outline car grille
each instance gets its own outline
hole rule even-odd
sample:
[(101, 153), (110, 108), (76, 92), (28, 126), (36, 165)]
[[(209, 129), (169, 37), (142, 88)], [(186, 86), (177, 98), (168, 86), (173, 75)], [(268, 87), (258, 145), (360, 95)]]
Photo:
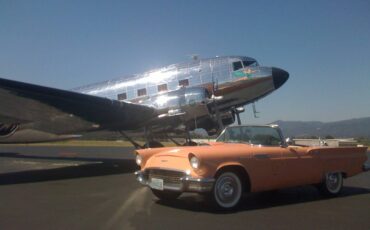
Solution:
[(150, 182), (151, 178), (163, 179), (164, 185), (180, 185), (181, 183), (181, 177), (182, 179), (185, 175), (185, 173), (177, 171), (166, 170), (158, 169), (149, 169), (148, 172), (148, 178)]

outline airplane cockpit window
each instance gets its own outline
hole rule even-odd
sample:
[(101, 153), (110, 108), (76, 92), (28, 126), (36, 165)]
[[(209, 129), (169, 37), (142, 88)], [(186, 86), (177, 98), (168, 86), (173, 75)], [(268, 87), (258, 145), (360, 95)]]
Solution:
[(243, 61), (244, 68), (245, 67), (250, 66), (255, 67), (253, 66), (258, 66), (257, 62), (255, 61)]
[(238, 62), (233, 62), (233, 70), (235, 71), (243, 68), (242, 62), (240, 61), (236, 61)]

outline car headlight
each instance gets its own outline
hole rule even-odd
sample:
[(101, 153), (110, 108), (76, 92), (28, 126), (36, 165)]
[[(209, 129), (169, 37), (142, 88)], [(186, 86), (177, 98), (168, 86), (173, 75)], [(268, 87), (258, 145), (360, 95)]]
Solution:
[(136, 156), (136, 161), (137, 165), (141, 166), (142, 162), (142, 158), (138, 153)]
[(200, 165), (200, 161), (199, 160), (196, 156), (192, 155), (189, 157), (190, 164), (192, 168), (197, 169), (198, 169)]

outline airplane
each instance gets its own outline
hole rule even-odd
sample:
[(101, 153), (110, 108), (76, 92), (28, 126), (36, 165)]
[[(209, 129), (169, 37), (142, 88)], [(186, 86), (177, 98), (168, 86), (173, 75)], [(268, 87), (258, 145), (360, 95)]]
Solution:
[[(289, 79), (289, 73), (281, 68), (260, 66), (256, 59), (244, 56), (225, 56), (201, 59), (196, 56), (191, 61), (172, 65), (138, 74), (119, 78), (76, 88), (68, 91), (0, 78), (0, 143), (14, 143), (43, 142), (61, 140), (79, 137), (78, 133), (100, 130), (118, 131), (137, 148), (162, 146), (160, 142), (154, 140), (155, 137), (183, 133), (187, 134), (194, 129), (202, 128), (211, 135), (220, 132), (226, 126), (236, 122), (235, 117), (240, 124), (240, 113), (244, 112), (244, 106), (255, 102), (281, 87)], [(131, 137), (144, 134), (147, 141), (146, 147), (138, 144)], [(186, 143), (191, 144), (189, 134)]]

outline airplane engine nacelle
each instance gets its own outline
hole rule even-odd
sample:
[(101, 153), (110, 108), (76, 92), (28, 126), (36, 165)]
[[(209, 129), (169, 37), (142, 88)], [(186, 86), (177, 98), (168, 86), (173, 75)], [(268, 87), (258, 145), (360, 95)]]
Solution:
[(158, 112), (159, 110), (160, 117), (176, 116), (181, 115), (187, 121), (199, 117), (209, 115), (209, 111), (207, 105), (209, 99), (209, 95), (207, 89), (200, 87), (185, 87), (177, 90), (163, 93), (157, 95), (149, 98), (141, 103), (147, 105), (154, 107)]
[(207, 106), (209, 102), (209, 95), (207, 89), (199, 87), (195, 87), (191, 88), (185, 88), (185, 102), (181, 105), (181, 109), (185, 112), (185, 119), (188, 120), (196, 120), (196, 118), (199, 118), (203, 116), (209, 116), (210, 112), (208, 106)]

